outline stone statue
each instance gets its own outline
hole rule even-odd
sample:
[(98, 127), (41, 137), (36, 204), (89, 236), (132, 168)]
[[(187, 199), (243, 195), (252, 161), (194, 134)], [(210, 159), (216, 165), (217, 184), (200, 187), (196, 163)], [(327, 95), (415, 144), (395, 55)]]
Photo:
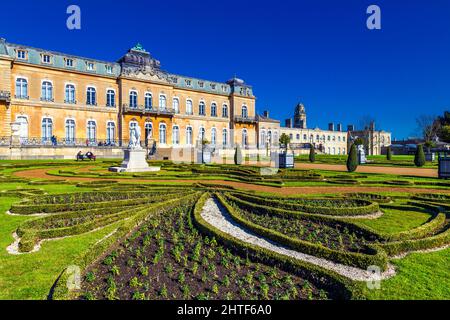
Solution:
[(141, 130), (139, 126), (138, 125), (136, 126), (130, 127), (130, 140), (128, 148), (130, 149), (137, 150), (141, 150), (142, 148), (140, 144), (141, 132)]

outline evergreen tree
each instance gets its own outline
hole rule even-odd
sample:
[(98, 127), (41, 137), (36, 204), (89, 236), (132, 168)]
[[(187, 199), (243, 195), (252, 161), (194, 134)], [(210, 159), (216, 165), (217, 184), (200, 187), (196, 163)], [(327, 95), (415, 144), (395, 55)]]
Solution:
[(347, 168), (348, 172), (354, 172), (357, 168), (358, 164), (358, 160), (357, 149), (355, 144), (352, 144), (347, 160)]
[(309, 157), (309, 161), (313, 163), (314, 161), (315, 163), (315, 149), (313, 145), (314, 144), (310, 144), (310, 150)]
[(242, 163), (242, 152), (239, 144), (237, 145), (236, 145), (234, 157), (234, 161), (235, 165), (241, 165)]
[(390, 145), (387, 149), (387, 153), (386, 157), (388, 161), (391, 161), (392, 159), (392, 151)]
[(425, 156), (422, 143), (419, 146), (418, 144), (416, 151), (414, 160), (414, 164), (418, 167), (421, 167), (425, 165)]

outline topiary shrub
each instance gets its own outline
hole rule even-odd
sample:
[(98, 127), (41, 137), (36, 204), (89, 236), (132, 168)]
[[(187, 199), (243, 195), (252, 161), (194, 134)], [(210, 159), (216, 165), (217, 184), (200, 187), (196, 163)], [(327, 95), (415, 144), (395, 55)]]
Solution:
[(419, 146), (418, 144), (416, 151), (414, 161), (415, 166), (420, 167), (424, 166), (425, 164), (425, 155), (423, 150), (423, 146), (421, 143)]
[(239, 144), (237, 144), (235, 149), (234, 160), (235, 165), (241, 165), (243, 157), (242, 156), (242, 152)]
[(347, 164), (346, 162), (348, 172), (353, 172), (357, 169), (358, 163), (357, 152), (356, 145), (354, 144), (352, 144), (347, 160)]
[(311, 163), (315, 162), (315, 149), (313, 145), (311, 143), (310, 147), (309, 160)]
[(392, 151), (390, 145), (387, 149), (386, 159), (389, 161), (393, 160), (392, 159)]

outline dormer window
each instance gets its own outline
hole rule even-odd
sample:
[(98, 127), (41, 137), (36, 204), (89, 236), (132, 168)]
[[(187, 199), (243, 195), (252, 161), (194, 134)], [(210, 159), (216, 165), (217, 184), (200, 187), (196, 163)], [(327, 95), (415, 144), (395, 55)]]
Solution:
[(50, 64), (51, 62), (51, 56), (47, 54), (43, 54), (42, 57), (42, 63), (46, 64)]
[(17, 58), (22, 60), (26, 60), (26, 58), (27, 54), (25, 50), (17, 50)]
[(113, 73), (113, 67), (109, 65), (106, 65), (106, 73), (111, 74)]
[(66, 57), (65, 62), (66, 67), (72, 67), (70, 68), (74, 67), (74, 60), (69, 58), (67, 58)]
[(211, 84), (211, 89), (214, 90), (216, 89), (216, 84)]
[(203, 88), (204, 87), (204, 83), (200, 81), (199, 80), (198, 84), (200, 88)]
[(87, 62), (87, 71), (95, 71), (95, 64), (91, 62)]
[(185, 82), (187, 86), (191, 86), (191, 80), (186, 79)]

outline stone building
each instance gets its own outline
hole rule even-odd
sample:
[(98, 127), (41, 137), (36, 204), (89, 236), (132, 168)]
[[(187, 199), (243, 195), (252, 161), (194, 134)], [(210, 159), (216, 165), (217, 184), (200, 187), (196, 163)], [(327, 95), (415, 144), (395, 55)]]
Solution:
[(367, 155), (379, 155), (384, 154), (387, 147), (391, 145), (391, 133), (381, 130), (376, 130), (375, 126), (375, 122), (371, 122), (369, 126), (368, 126), (362, 130), (355, 130), (354, 126), (350, 125), (348, 133), (350, 138), (348, 139), (349, 147), (358, 137), (363, 139)]

